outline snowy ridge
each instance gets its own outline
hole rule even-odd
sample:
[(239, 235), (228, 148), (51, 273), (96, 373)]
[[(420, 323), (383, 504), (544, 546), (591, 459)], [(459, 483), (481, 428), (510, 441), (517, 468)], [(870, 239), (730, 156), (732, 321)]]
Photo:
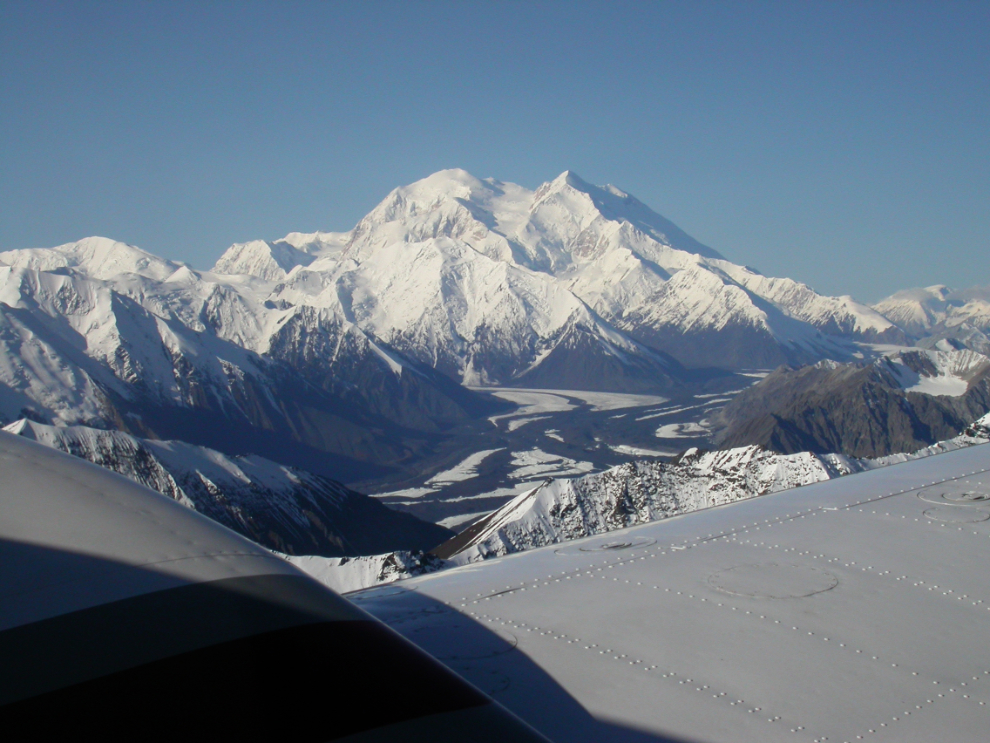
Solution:
[(513, 500), (470, 529), (469, 540), (455, 537), (456, 552), (442, 546), (435, 551), (459, 565), (597, 534), (744, 499), (987, 442), (990, 437), (990, 415), (986, 415), (959, 436), (916, 452), (873, 459), (856, 459), (836, 454), (818, 455), (806, 452), (782, 455), (754, 446), (702, 453), (692, 448), (672, 462), (641, 461), (622, 465), (603, 472), (568, 480), (550, 480)]
[[(162, 404), (189, 405), (204, 397), (214, 397), (219, 405), (237, 409), (240, 404), (233, 393), (248, 377), (264, 375), (266, 364), (257, 354), (226, 340), (201, 321), (208, 318), (211, 296), (203, 297), (197, 321), (186, 324), (166, 304), (174, 285), (133, 274), (118, 276), (114, 283), (70, 271), (66, 273), (13, 267), (0, 269), (0, 321), (7, 330), (0, 338), (3, 360), (0, 364), (0, 383), (37, 415), (66, 423), (89, 422), (104, 424), (114, 416), (105, 395), (110, 392), (127, 401), (139, 395)], [(19, 417), (21, 410), (4, 407), (0, 415), (9, 419)]]
[(279, 555), (333, 590), (343, 594), (376, 585), (389, 583), (442, 569), (450, 564), (426, 552), (403, 550), (380, 555), (336, 558), (313, 556)]
[(117, 431), (99, 430), (82, 426), (58, 427), (20, 420), (3, 428), (8, 433), (23, 436), (107, 468), (174, 499), (270, 549), (292, 554), (336, 555), (359, 554), (406, 546), (428, 547), (451, 532), (402, 513), (392, 511), (371, 498), (352, 491), (335, 481), (253, 455), (230, 457), (214, 450), (181, 442), (140, 439)]
[(244, 274), (251, 275), (266, 281), (274, 281), (284, 279), (287, 273), (297, 266), (312, 263), (312, 256), (283, 241), (275, 243), (257, 240), (247, 243), (235, 244), (225, 252), (214, 268), (215, 272), (227, 274)]
[(102, 237), (89, 237), (77, 242), (64, 244), (53, 248), (40, 248), (9, 251), (0, 253), (0, 263), (40, 271), (51, 271), (68, 268), (79, 270), (90, 278), (109, 279), (125, 274), (134, 274), (157, 280), (164, 280), (178, 269), (181, 264), (159, 258), (136, 247)]
[(951, 290), (942, 284), (928, 287), (902, 290), (876, 303), (873, 308), (909, 333), (916, 334), (930, 328), (938, 322), (940, 313), (944, 313)]
[(318, 255), (326, 257), (343, 250), (344, 236), (338, 233), (304, 233), (294, 232), (275, 242), (258, 240), (232, 245), (215, 264), (214, 271), (219, 274), (250, 275), (269, 282), (284, 280), (291, 271), (298, 266), (309, 266)]

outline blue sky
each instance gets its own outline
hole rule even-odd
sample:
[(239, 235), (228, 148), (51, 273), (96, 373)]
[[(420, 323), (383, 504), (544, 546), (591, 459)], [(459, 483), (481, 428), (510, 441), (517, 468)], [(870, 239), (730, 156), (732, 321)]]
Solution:
[(990, 281), (990, 2), (348, 2), (0, 2), (0, 249), (53, 245), (98, 233), (204, 269), (233, 241), (279, 238), (290, 231), (347, 230), (393, 188), (450, 166), (534, 187), (565, 170), (627, 190), (733, 261), (807, 282), (820, 291), (873, 301), (899, 288), (940, 282), (960, 287)]

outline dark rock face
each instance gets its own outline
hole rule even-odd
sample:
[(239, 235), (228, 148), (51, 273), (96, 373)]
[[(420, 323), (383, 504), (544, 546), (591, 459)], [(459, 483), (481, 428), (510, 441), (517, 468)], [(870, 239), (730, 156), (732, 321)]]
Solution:
[[(933, 395), (903, 389), (898, 368), (891, 360), (882, 359), (869, 365), (825, 363), (801, 368), (781, 367), (750, 389), (740, 394), (718, 414), (714, 421), (719, 431), (715, 440), (722, 449), (757, 444), (782, 453), (809, 451), (818, 453), (837, 452), (856, 457), (875, 457), (912, 451), (959, 434), (974, 420), (990, 410), (990, 369), (977, 370), (969, 380), (967, 390), (959, 396)], [(936, 376), (931, 359), (923, 353), (906, 353), (899, 356), (900, 366), (924, 377)]]

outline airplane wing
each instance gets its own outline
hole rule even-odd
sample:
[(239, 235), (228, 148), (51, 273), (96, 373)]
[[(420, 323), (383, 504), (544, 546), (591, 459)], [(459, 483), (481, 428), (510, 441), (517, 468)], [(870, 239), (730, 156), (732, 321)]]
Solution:
[(983, 445), (715, 508), (578, 541), (548, 547), (350, 594), (349, 599), (428, 651), (553, 740), (578, 742), (667, 740), (842, 743), (933, 740), (986, 741), (990, 733), (990, 571), (990, 446)]
[(371, 742), (376, 741), (546, 741), (500, 705), (373, 618), (264, 549), (167, 498), (104, 469), (14, 435), (0, 432), (0, 728), (10, 740), (75, 740), (86, 735), (101, 740), (275, 740)]

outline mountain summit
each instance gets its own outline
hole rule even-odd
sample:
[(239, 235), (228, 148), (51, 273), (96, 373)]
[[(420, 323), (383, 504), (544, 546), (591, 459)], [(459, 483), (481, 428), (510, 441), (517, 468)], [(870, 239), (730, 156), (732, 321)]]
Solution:
[(289, 238), (270, 245), (270, 263), (257, 256), (250, 262), (238, 260), (245, 246), (234, 246), (216, 264), (215, 272), (252, 271), (255, 276), (271, 279), (273, 263), (286, 278), (273, 290), (272, 300), (295, 305), (334, 306), (357, 325), (396, 348), (462, 382), (480, 384), (539, 383), (541, 366), (551, 357), (558, 359), (569, 344), (623, 372), (623, 381), (597, 376), (572, 380), (583, 387), (648, 386), (644, 374), (658, 387), (675, 369), (670, 357), (687, 367), (764, 367), (843, 354), (840, 340), (899, 340), (904, 334), (879, 313), (846, 297), (826, 297), (793, 280), (767, 278), (751, 269), (732, 264), (627, 193), (613, 186), (592, 186), (570, 170), (532, 191), (515, 184), (475, 177), (462, 170), (445, 170), (393, 191), (349, 232), (295, 245), (301, 256), (288, 270), (283, 255)]

